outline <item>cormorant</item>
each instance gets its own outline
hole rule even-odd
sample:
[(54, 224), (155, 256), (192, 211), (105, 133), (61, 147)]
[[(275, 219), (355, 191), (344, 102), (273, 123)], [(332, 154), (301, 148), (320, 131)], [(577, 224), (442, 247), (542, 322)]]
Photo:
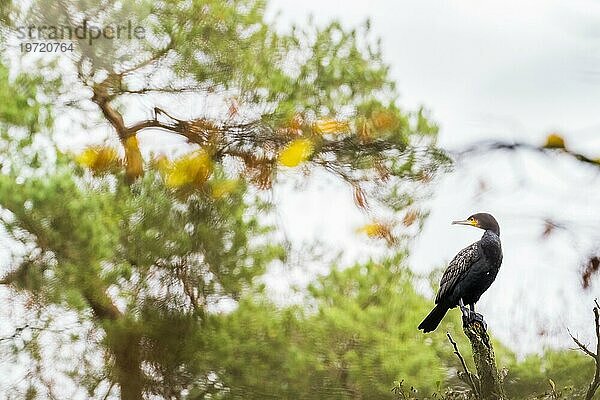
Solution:
[[(435, 300), (436, 305), (418, 327), (426, 333), (435, 330), (449, 309), (460, 306), (463, 316), (471, 320), (476, 319), (486, 326), (480, 314), (475, 313), (474, 306), (481, 296), (490, 286), (497, 276), (502, 260), (502, 254), (499, 225), (494, 217), (487, 213), (477, 213), (462, 221), (453, 221), (452, 224), (468, 225), (479, 228), (485, 231), (481, 239), (460, 251), (452, 260), (441, 278), (440, 287)], [(464, 304), (469, 305), (469, 311)]]

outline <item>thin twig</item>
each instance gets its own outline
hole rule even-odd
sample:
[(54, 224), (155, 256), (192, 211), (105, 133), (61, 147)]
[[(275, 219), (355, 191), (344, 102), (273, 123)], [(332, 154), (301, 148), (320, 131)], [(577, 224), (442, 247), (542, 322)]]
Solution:
[(593, 358), (597, 357), (596, 356), (596, 354), (587, 348), (587, 346), (582, 343), (574, 336), (572, 334), (568, 328), (567, 330), (572, 339), (579, 348), (581, 350), (588, 355)]
[(23, 325), (25, 326), (17, 327), (12, 335), (0, 338), (0, 342), (1, 341), (11, 340), (14, 339), (22, 333), (22, 331), (30, 327), (29, 326), (28, 324)]
[(475, 384), (472, 373), (469, 370), (466, 364), (464, 359), (460, 353), (456, 343), (448, 331), (447, 336), (454, 349), (454, 354), (458, 357), (466, 375), (468, 378), (467, 385), (468, 383), (475, 396), (479, 396), (479, 393)]
[(14, 339), (21, 335), (23, 331), (27, 329), (31, 331), (41, 331), (55, 333), (61, 333), (65, 331), (62, 329), (52, 329), (45, 327), (36, 326), (32, 326), (28, 324), (15, 328), (13, 335), (2, 337), (0, 337), (0, 342)]
[(103, 400), (107, 400), (115, 384), (115, 382), (111, 382), (111, 383), (104, 397), (103, 396)]

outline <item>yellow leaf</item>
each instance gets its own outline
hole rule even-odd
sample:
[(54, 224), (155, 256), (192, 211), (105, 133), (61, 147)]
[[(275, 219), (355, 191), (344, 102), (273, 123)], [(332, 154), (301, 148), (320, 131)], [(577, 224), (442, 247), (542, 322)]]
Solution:
[(87, 148), (80, 154), (76, 157), (76, 161), (81, 165), (91, 170), (95, 174), (102, 174), (119, 168), (121, 165), (117, 151), (114, 148), (106, 146), (91, 146)]
[(392, 234), (390, 225), (377, 222), (367, 224), (357, 229), (357, 232), (366, 234), (366, 235), (371, 238), (386, 239), (387, 243), (391, 245), (395, 243), (395, 239)]
[(371, 118), (374, 127), (378, 130), (385, 130), (390, 129), (396, 126), (397, 122), (396, 117), (393, 113), (386, 111), (374, 111)]
[(544, 146), (546, 148), (561, 149), (565, 149), (565, 142), (563, 137), (555, 133), (552, 133), (547, 137), (546, 142)]
[(349, 128), (348, 122), (331, 119), (326, 119), (324, 120), (320, 120), (314, 123), (314, 127), (315, 131), (320, 134), (335, 134), (344, 133), (348, 132)]
[(289, 167), (294, 167), (307, 160), (312, 154), (314, 150), (314, 146), (311, 140), (307, 139), (296, 139), (288, 144), (284, 149), (280, 151), (279, 155), (278, 160), (280, 164)]
[(174, 161), (168, 170), (165, 177), (166, 185), (172, 188), (178, 188), (190, 185), (199, 186), (207, 180), (213, 171), (213, 164), (209, 153), (204, 150), (199, 150), (188, 154)]
[(212, 188), (212, 197), (218, 199), (228, 195), (236, 190), (238, 186), (239, 182), (233, 179), (231, 180), (226, 180), (215, 183)]
[(143, 160), (138, 144), (137, 137), (134, 135), (125, 139), (124, 146), (125, 151), (126, 173), (126, 179), (128, 183), (131, 183), (138, 178), (143, 175)]
[(367, 224), (357, 229), (358, 234), (359, 233), (364, 233), (368, 236), (373, 238), (374, 237), (378, 237), (385, 228), (381, 224), (377, 223), (370, 223), (372, 224)]
[(152, 159), (152, 164), (159, 172), (163, 177), (167, 175), (168, 174), (172, 167), (172, 162), (163, 154), (161, 154), (153, 160)]
[(357, 134), (359, 138), (362, 142), (369, 142), (372, 138), (372, 132), (371, 123), (366, 121), (368, 120), (362, 116), (357, 122), (356, 126), (357, 130)]

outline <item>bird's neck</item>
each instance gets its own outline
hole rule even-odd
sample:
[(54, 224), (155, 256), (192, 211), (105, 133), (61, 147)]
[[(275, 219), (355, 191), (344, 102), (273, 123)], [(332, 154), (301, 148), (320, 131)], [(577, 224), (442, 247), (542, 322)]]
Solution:
[(485, 255), (490, 260), (501, 260), (502, 256), (501, 244), (499, 236), (494, 232), (490, 230), (486, 230), (483, 235), (480, 242)]
[(487, 237), (491, 237), (496, 239), (499, 240), (499, 234), (498, 234), (492, 230), (488, 229), (486, 229), (482, 237), (483, 238), (487, 236)]

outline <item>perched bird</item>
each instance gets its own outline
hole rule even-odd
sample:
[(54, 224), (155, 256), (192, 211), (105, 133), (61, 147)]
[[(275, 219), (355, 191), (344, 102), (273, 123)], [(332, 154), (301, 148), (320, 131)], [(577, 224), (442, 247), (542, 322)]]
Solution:
[[(449, 309), (460, 306), (464, 317), (470, 320), (478, 320), (485, 326), (482, 315), (475, 313), (474, 306), (481, 296), (490, 286), (497, 276), (503, 258), (501, 246), (499, 226), (495, 218), (487, 213), (477, 213), (462, 221), (453, 221), (452, 224), (468, 225), (479, 228), (485, 231), (481, 239), (460, 251), (452, 260), (441, 278), (440, 287), (435, 300), (436, 305), (426, 318), (422, 321), (418, 328), (426, 333), (435, 330)], [(469, 304), (469, 310), (464, 306)]]

